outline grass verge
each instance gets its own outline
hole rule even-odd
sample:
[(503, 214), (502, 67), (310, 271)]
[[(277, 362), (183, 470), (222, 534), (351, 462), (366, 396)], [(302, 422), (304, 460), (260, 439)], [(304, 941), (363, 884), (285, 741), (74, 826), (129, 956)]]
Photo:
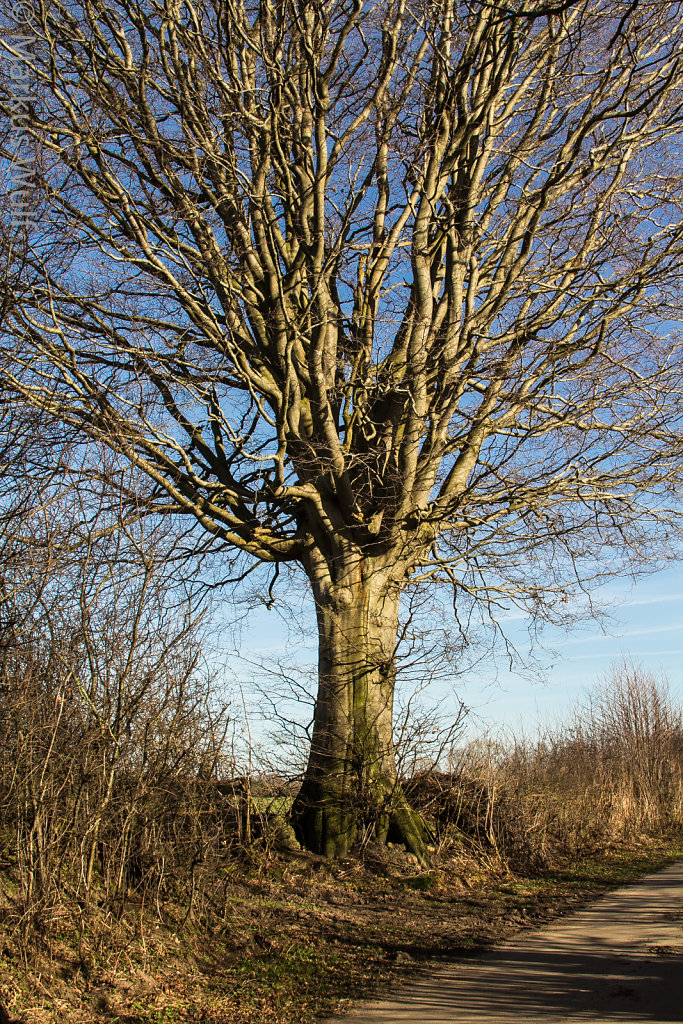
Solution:
[[(606, 892), (683, 857), (683, 835), (616, 845), (581, 861), (530, 875), (515, 873), (493, 860), (485, 867), (453, 857), (440, 859), (429, 872), (417, 872), (411, 859), (399, 850), (370, 850), (364, 862), (350, 860), (332, 863), (301, 855), (271, 860), (239, 871), (226, 881), (222, 920), (187, 922), (182, 927), (171, 906), (156, 908), (153, 914), (140, 907), (137, 929), (130, 925), (135, 916), (109, 923), (108, 942), (98, 950), (89, 944), (87, 922), (65, 919), (54, 938), (24, 956), (13, 933), (0, 934), (0, 998), (13, 1016), (28, 1024), (172, 1024), (193, 1021), (222, 1024), (304, 1024), (347, 1007), (355, 1000), (379, 992), (432, 962), (474, 955), (494, 942), (567, 913)], [(5, 897), (11, 897), (11, 885), (5, 884)]]

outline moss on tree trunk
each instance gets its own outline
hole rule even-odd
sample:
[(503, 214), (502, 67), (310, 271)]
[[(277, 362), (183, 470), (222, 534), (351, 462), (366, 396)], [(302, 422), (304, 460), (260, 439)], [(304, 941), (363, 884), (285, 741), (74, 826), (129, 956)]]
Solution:
[(410, 807), (398, 779), (392, 725), (396, 667), (395, 651), (398, 626), (398, 590), (387, 584), (386, 575), (365, 566), (352, 584), (315, 594), (319, 633), (319, 682), (310, 755), (305, 778), (292, 810), (293, 825), (304, 847), (328, 857), (344, 856), (360, 838), (401, 842), (423, 862), (426, 858), (426, 829), (419, 815)]

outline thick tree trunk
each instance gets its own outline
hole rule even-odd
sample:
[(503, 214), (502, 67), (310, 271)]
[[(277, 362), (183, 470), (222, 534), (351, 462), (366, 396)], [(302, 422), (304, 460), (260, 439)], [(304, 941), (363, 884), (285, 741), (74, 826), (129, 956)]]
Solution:
[(409, 806), (397, 777), (392, 726), (399, 591), (387, 582), (386, 574), (361, 561), (353, 582), (333, 588), (315, 588), (319, 635), (319, 683), (309, 764), (292, 812), (294, 826), (304, 847), (329, 857), (342, 856), (363, 836), (400, 842), (425, 862), (425, 829), (420, 817)]

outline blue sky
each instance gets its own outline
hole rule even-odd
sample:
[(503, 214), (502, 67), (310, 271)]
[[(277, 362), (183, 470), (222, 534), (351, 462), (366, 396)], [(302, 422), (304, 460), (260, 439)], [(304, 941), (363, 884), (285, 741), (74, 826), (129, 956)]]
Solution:
[[(531, 730), (536, 722), (552, 722), (562, 720), (587, 690), (609, 672), (614, 664), (625, 659), (633, 660), (655, 675), (667, 678), (673, 694), (683, 700), (683, 565), (675, 562), (671, 567), (633, 583), (627, 579), (614, 581), (597, 593), (610, 614), (601, 624), (591, 620), (569, 631), (547, 629), (544, 640), (550, 649), (541, 681), (533, 682), (509, 671), (505, 665), (499, 662), (497, 683), (489, 686), (484, 678), (472, 678), (466, 687), (474, 704), (481, 700), (477, 713), (492, 726), (504, 725)], [(524, 647), (526, 639), (523, 620), (508, 623), (508, 631), (518, 639), (520, 649)]]
[[(490, 659), (457, 679), (451, 688), (435, 683), (434, 698), (453, 692), (473, 710), (469, 727), (474, 733), (503, 728), (533, 734), (537, 726), (562, 721), (590, 687), (600, 681), (614, 663), (626, 658), (634, 660), (656, 675), (667, 677), (673, 693), (683, 700), (683, 563), (673, 563), (671, 567), (633, 583), (630, 579), (615, 580), (596, 594), (610, 614), (601, 624), (590, 620), (568, 631), (548, 628), (543, 639), (549, 652), (543, 657), (543, 670), (537, 679), (511, 672), (502, 652), (494, 669)], [(241, 623), (239, 632), (240, 652), (248, 658), (281, 657), (290, 664), (314, 664), (316, 651), (315, 625), (307, 611), (307, 600), (298, 594), (288, 608), (282, 605), (280, 614), (261, 608), (253, 610)], [(510, 615), (504, 623), (507, 634), (522, 654), (529, 646), (524, 618)], [(229, 658), (231, 673), (245, 680), (254, 670), (234, 657)], [(305, 635), (294, 638), (295, 652), (288, 654), (288, 623), (303, 624)]]

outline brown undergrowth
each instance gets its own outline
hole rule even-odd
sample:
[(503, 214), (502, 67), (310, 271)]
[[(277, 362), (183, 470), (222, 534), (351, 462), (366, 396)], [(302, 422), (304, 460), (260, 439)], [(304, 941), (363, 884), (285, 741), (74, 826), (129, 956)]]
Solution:
[[(181, 923), (179, 909), (169, 904), (159, 910), (131, 904), (126, 914), (108, 921), (108, 941), (97, 949), (89, 939), (88, 922), (79, 922), (76, 905), (44, 940), (37, 939), (30, 952), (20, 949), (12, 932), (5, 930), (0, 947), (0, 997), (13, 1017), (28, 1024), (95, 1024), (164, 1024), (200, 1020), (214, 1024), (299, 1024), (336, 1010), (432, 962), (472, 955), (494, 941), (570, 911), (607, 889), (683, 855), (683, 839), (672, 835), (665, 838), (632, 838), (628, 844), (611, 847), (592, 857), (530, 874), (512, 871), (494, 856), (478, 863), (462, 851), (435, 856), (431, 870), (419, 872), (411, 857), (396, 848), (366, 850), (364, 860), (350, 859), (332, 863), (304, 854), (277, 855), (234, 867), (226, 883), (225, 911), (219, 919)], [(3, 893), (5, 921), (13, 887), (4, 876)]]
[[(461, 957), (528, 925), (544, 922), (613, 885), (683, 855), (683, 731), (680, 711), (664, 686), (632, 666), (624, 665), (563, 730), (527, 741), (480, 741), (452, 750), (445, 761), (402, 780), (405, 792), (426, 823), (432, 842), (427, 870), (402, 848), (360, 842), (353, 856), (330, 862), (300, 850), (287, 819), (294, 785), (282, 776), (227, 775), (222, 714), (208, 703), (206, 685), (167, 640), (150, 642), (146, 663), (156, 669), (132, 674), (130, 650), (102, 647), (101, 675), (95, 672), (87, 623), (81, 641), (71, 627), (69, 656), (52, 660), (37, 645), (11, 648), (0, 665), (0, 1003), (22, 1024), (161, 1024), (197, 1020), (213, 1024), (304, 1024), (435, 960)], [(178, 650), (187, 651), (188, 629), (180, 624)]]

